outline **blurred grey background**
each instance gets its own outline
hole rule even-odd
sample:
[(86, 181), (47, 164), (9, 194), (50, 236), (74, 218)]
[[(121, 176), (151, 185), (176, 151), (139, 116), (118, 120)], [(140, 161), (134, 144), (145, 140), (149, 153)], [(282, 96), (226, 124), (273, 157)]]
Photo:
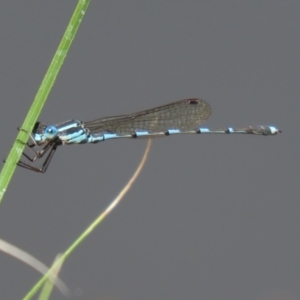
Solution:
[[(265, 124), (278, 126), (284, 132), (276, 137), (214, 135), (210, 136), (190, 135), (156, 139), (143, 172), (121, 204), (66, 261), (60, 276), (73, 292), (71, 299), (144, 299), (199, 299), (288, 300), (300, 298), (300, 249), (299, 154), (300, 62), (299, 57), (300, 1), (98, 1), (94, 0), (90, 6), (39, 120), (49, 124), (75, 118), (86, 121), (101, 117), (130, 113), (190, 97), (199, 97), (211, 103), (213, 114), (205, 125), (213, 128)], [(49, 266), (58, 252), (63, 252), (85, 228), (91, 223), (119, 192), (136, 168), (145, 148), (146, 140), (128, 140), (59, 148), (46, 174), (39, 174), (18, 168), (0, 208), (0, 237), (30, 253)], [(0, 60), (1, 78), (0, 157), (6, 157), (33, 99), (76, 5), (76, 1), (20, 1), (2, 1), (0, 12), (1, 56)], [(0, 252), (0, 299), (21, 299), (40, 277), (36, 271)], [(65, 299), (56, 290), (51, 299)]]

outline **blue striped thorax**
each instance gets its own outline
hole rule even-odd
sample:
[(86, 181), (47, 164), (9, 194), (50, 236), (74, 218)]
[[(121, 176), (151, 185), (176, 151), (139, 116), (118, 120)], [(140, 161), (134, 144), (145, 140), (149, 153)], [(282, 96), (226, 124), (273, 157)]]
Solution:
[(75, 137), (83, 134), (83, 130), (81, 121), (75, 120), (70, 120), (65, 122), (64, 122), (54, 125), (50, 125), (48, 126), (42, 123), (38, 123), (33, 133), (34, 133), (34, 139), (38, 144), (42, 144), (46, 142), (55, 141), (53, 140), (58, 139), (64, 143), (65, 143), (69, 140), (71, 140)]

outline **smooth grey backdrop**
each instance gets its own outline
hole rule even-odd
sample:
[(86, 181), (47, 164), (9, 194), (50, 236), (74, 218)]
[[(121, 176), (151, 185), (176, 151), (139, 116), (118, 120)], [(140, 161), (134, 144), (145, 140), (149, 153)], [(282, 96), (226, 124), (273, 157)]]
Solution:
[[(75, 118), (85, 121), (100, 117), (134, 112), (189, 97), (203, 98), (211, 104), (213, 113), (206, 125), (211, 127), (240, 126), (263, 124), (276, 125), (284, 131), (276, 137), (247, 136), (179, 136), (154, 140), (149, 160), (139, 179), (122, 203), (67, 261), (60, 276), (73, 291), (72, 299), (201, 299), (288, 300), (300, 298), (300, 277), (299, 128), (300, 64), (299, 56), (300, 2), (296, 1), (95, 1), (90, 6), (40, 119), (48, 124)], [(0, 237), (30, 253), (50, 266), (56, 254), (63, 251), (111, 201), (134, 171), (145, 149), (146, 141), (118, 140), (95, 145), (85, 145), (59, 148), (47, 173), (42, 175), (18, 168), (0, 209)], [(74, 9), (76, 1), (19, 1), (1, 1), (0, 18), (0, 60), (1, 78), (0, 157), (5, 158), (44, 75)], [(41, 276), (33, 269), (0, 252), (0, 299), (20, 299)], [(64, 299), (56, 290), (52, 299)]]

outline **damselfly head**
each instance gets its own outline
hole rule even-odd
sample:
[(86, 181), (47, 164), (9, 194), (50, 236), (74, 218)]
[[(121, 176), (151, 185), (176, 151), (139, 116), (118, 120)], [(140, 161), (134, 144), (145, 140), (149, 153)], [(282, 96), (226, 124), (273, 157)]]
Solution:
[(45, 128), (44, 135), (46, 140), (49, 141), (53, 140), (57, 135), (58, 131), (56, 127), (54, 126), (48, 126)]
[(37, 129), (34, 134), (34, 138), (36, 142), (41, 142), (50, 141), (54, 140), (57, 136), (58, 132), (57, 128), (54, 126), (47, 126), (41, 123)]

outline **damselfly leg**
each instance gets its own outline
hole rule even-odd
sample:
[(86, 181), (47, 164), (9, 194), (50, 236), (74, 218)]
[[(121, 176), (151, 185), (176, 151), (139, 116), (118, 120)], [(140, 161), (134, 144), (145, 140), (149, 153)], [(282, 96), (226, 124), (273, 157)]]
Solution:
[[(17, 164), (17, 165), (26, 169), (34, 171), (40, 173), (45, 173), (50, 163), (57, 148), (57, 144), (55, 143), (48, 143), (50, 144), (46, 145), (42, 151), (41, 151), (37, 153), (41, 153), (44, 149), (45, 150), (40, 156), (38, 155), (33, 158), (33, 159), (24, 153), (23, 154), (26, 158), (32, 162), (36, 161), (37, 159), (42, 157), (46, 153), (49, 151), (49, 152), (41, 167), (40, 168), (36, 167), (35, 167), (20, 160)], [(46, 148), (47, 146), (47, 149), (45, 149)]]
[(35, 140), (32, 134), (27, 131), (23, 129), (18, 128), (19, 131), (22, 131), (28, 134), (31, 139), (33, 143), (32, 144), (28, 143), (25, 143), (19, 140), (18, 140), (20, 143), (25, 144), (27, 149), (28, 149), (32, 152), (34, 156), (30, 157), (29, 155), (24, 152), (22, 154), (25, 158), (31, 162), (35, 162), (37, 160), (41, 158), (47, 153), (46, 159), (44, 161), (41, 167), (35, 167), (31, 165), (20, 160), (17, 164), (18, 166), (37, 172), (41, 173), (45, 173), (57, 147), (56, 141), (45, 142), (42, 144), (38, 144)]

